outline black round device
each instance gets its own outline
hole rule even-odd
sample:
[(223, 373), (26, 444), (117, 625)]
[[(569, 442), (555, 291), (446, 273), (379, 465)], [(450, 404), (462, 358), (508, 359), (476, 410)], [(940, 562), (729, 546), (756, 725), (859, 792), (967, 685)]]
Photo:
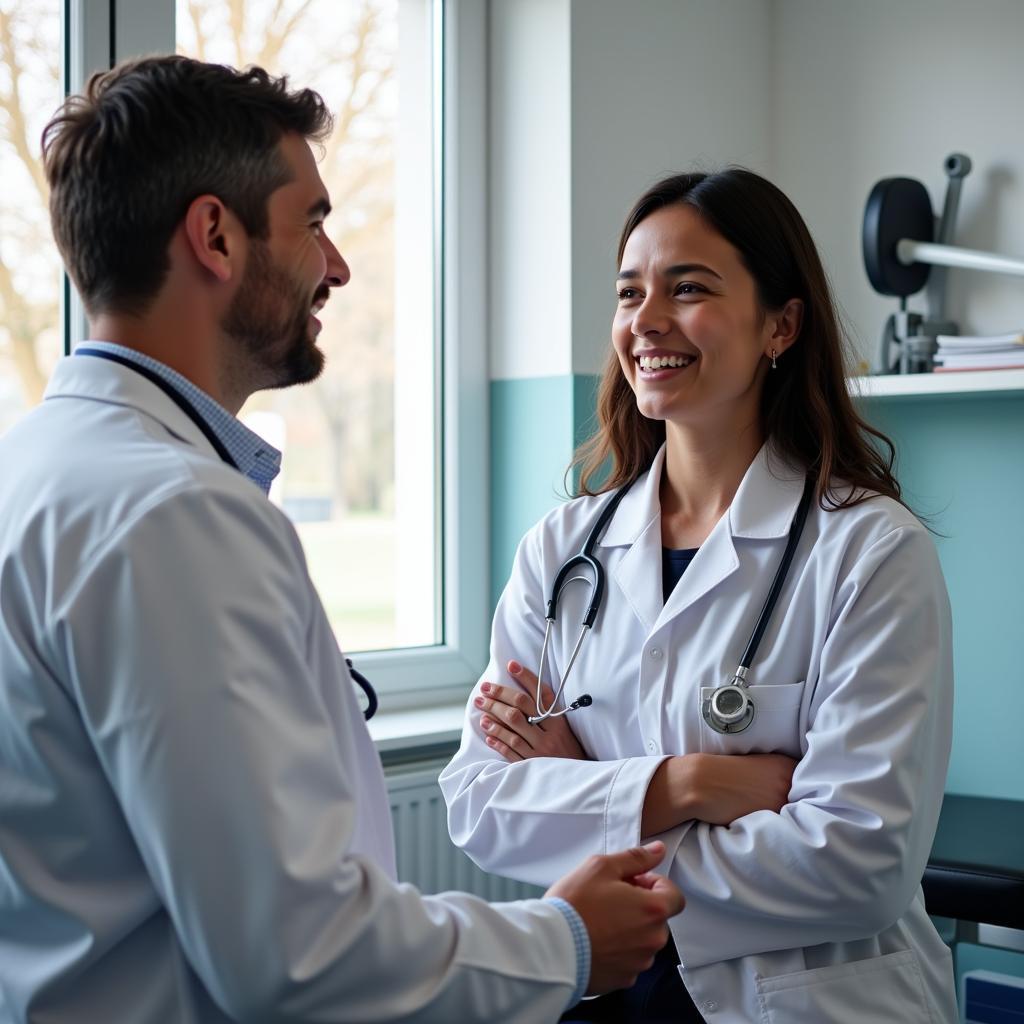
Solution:
[(926, 284), (931, 266), (923, 263), (904, 264), (897, 258), (896, 246), (903, 239), (919, 242), (934, 241), (935, 219), (928, 191), (919, 180), (907, 178), (889, 178), (878, 181), (869, 195), (864, 216), (862, 240), (865, 267), (872, 287), (881, 294), (903, 298), (918, 292)]

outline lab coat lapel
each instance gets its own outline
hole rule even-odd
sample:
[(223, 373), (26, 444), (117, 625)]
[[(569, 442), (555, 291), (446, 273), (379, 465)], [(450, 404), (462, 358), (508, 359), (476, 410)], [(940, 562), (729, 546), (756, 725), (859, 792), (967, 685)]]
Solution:
[(638, 481), (623, 500), (605, 535), (602, 546), (630, 545), (612, 576), (649, 635), (661, 623), (680, 614), (735, 571), (738, 565), (726, 514), (701, 548), (666, 604), (663, 599), (661, 517), (659, 490), (665, 452), (664, 445), (656, 456), (646, 476)]
[(740, 565), (735, 543), (736, 538), (770, 539), (786, 537), (802, 491), (803, 474), (785, 465), (766, 443), (748, 469), (732, 503), (700, 549), (666, 603), (662, 596), (662, 552), (659, 487), (664, 461), (664, 446), (657, 454), (648, 473), (627, 493), (602, 539), (601, 547), (628, 546), (627, 550), (611, 576), (648, 632), (681, 614), (736, 572)]
[(173, 436), (201, 450), (210, 452), (215, 458), (219, 457), (204, 434), (164, 391), (140, 374), (127, 367), (107, 360), (83, 356), (67, 356), (58, 361), (44, 394), (45, 399), (65, 397), (82, 398), (135, 408), (161, 423)]
[[(732, 575), (740, 567), (729, 524), (730, 518), (728, 510), (721, 518), (700, 548), (662, 608), (656, 625), (660, 625), (681, 615), (696, 602)], [(659, 571), (659, 586), (661, 585), (661, 575)], [(659, 570), (661, 564), (659, 548)]]
[(646, 631), (650, 633), (662, 609), (661, 544), (660, 511), (659, 507), (625, 554), (614, 572), (614, 582), (621, 590)]
[(803, 490), (803, 473), (793, 469), (766, 443), (762, 447), (745, 474), (732, 502), (696, 555), (667, 601), (658, 620), (659, 625), (681, 615), (697, 601), (738, 571), (740, 562), (736, 546), (737, 539), (782, 540), (786, 538)]
[(618, 587), (648, 634), (662, 610), (660, 505), (659, 486), (664, 460), (664, 447), (661, 448), (645, 476), (638, 479), (623, 499), (598, 545), (603, 548), (626, 547), (626, 551), (611, 573), (612, 585)]

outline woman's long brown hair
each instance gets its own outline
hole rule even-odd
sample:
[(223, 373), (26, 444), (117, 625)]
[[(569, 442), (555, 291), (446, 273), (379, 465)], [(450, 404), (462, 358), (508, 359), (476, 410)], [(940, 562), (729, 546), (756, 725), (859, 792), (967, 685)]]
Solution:
[[(624, 224), (618, 247), (619, 265), (627, 239), (640, 222), (656, 211), (672, 204), (687, 204), (736, 249), (754, 279), (762, 310), (777, 311), (795, 297), (803, 301), (803, 317), (799, 337), (765, 379), (761, 405), (761, 427), (779, 454), (817, 477), (816, 497), (823, 508), (835, 509), (858, 504), (877, 492), (905, 504), (893, 470), (896, 449), (890, 439), (859, 417), (847, 390), (844, 360), (845, 342), (821, 260), (803, 218), (781, 190), (757, 174), (742, 168), (730, 168), (713, 174), (677, 174), (656, 184), (637, 201)], [(576, 451), (569, 471), (579, 470), (578, 494), (596, 494), (622, 486), (646, 471), (666, 437), (664, 422), (643, 417), (616, 355), (612, 350), (600, 384), (597, 405), (598, 429)]]

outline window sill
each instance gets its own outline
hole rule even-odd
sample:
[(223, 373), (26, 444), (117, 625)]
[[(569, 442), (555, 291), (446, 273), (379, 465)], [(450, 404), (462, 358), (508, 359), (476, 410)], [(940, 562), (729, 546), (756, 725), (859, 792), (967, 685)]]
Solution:
[(466, 704), (465, 699), (426, 707), (379, 711), (367, 724), (370, 734), (382, 758), (387, 761), (453, 752), (457, 747), (461, 737)]

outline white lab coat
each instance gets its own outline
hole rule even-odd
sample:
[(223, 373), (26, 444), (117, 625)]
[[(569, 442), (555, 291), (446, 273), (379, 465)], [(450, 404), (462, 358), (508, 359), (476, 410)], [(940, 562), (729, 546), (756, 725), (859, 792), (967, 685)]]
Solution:
[[(877, 496), (851, 509), (827, 512), (813, 505), (775, 613), (751, 671), (757, 717), (746, 732), (724, 737), (702, 722), (700, 688), (722, 685), (734, 671), (768, 592), (803, 488), (800, 475), (782, 466), (764, 447), (747, 472), (731, 506), (697, 553), (666, 603), (662, 598), (660, 506), (658, 492), (665, 450), (624, 499), (596, 550), (608, 573), (604, 607), (577, 660), (565, 697), (591, 693), (594, 705), (571, 713), (571, 724), (592, 761), (541, 758), (508, 764), (484, 744), (470, 700), (461, 748), (441, 776), (453, 839), (487, 870), (543, 885), (583, 857), (637, 842), (646, 786), (661, 760), (671, 754), (778, 752), (800, 759), (783, 813), (756, 812), (722, 828), (692, 821), (668, 832), (670, 875), (687, 895), (687, 909), (671, 922), (684, 982), (709, 1024), (832, 1024), (950, 1024), (957, 1019), (950, 955), (925, 913), (919, 886), (935, 830), (950, 750), (952, 693), (949, 603), (934, 548), (927, 531), (899, 504)], [(490, 663), (482, 679), (510, 684), (504, 665), (513, 658), (536, 670), (551, 582), (563, 560), (580, 549), (606, 496), (573, 500), (551, 512), (523, 539), (494, 621)], [(558, 681), (577, 638), (589, 590), (574, 583), (561, 596), (547, 679)]]
[(494, 907), (466, 894), (426, 898), (395, 881), (393, 842), (383, 774), (330, 626), (306, 570), (298, 538), (285, 516), (240, 474), (220, 462), (198, 429), (161, 390), (131, 370), (96, 358), (72, 357), (58, 365), (43, 404), (0, 440), (0, 1020), (193, 1024), (229, 1021), (504, 1021), (526, 1024), (557, 1019), (576, 985), (575, 945), (559, 908), (539, 900)]

